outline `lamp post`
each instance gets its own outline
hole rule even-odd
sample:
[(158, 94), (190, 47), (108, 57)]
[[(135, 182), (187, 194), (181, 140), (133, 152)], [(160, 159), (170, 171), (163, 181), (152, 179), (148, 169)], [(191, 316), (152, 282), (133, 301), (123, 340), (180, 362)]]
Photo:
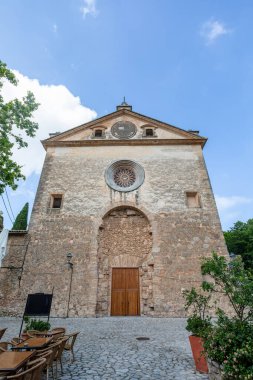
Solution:
[(69, 292), (68, 296), (67, 313), (66, 317), (68, 318), (69, 316), (69, 308), (71, 292), (72, 284), (73, 268), (73, 264), (71, 260), (72, 260), (73, 255), (69, 252), (66, 256), (67, 260), (68, 270), (70, 270), (71, 271), (70, 276)]

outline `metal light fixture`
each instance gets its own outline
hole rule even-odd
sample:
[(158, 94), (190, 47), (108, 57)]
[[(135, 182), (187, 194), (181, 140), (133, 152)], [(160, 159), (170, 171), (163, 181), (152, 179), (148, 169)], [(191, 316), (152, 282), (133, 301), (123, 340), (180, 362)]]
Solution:
[(70, 252), (66, 254), (68, 269), (71, 270), (70, 275), (69, 292), (68, 296), (67, 311), (66, 317), (69, 317), (69, 309), (71, 293), (72, 283), (73, 269), (73, 265), (72, 260), (71, 262), (73, 256), (71, 252)]
[(73, 269), (73, 263), (71, 261), (73, 256), (69, 251), (69, 254), (68, 252), (66, 256), (67, 260), (67, 264), (69, 269)]

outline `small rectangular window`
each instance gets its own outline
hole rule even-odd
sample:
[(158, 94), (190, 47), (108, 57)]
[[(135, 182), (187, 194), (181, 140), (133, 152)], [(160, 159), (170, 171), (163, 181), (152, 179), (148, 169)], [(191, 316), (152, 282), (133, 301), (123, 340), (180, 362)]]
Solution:
[(102, 137), (102, 130), (95, 130), (95, 137)]
[(198, 193), (196, 192), (186, 192), (187, 204), (188, 207), (191, 208), (198, 208), (202, 207), (200, 205), (200, 198)]
[(154, 134), (153, 129), (146, 129), (146, 136), (153, 136)]
[(58, 209), (60, 209), (62, 205), (62, 194), (53, 194), (55, 195), (51, 195), (51, 208)]

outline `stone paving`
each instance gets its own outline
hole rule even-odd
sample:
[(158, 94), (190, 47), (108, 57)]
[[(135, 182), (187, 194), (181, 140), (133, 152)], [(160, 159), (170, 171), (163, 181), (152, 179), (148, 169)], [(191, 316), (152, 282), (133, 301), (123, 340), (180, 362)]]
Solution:
[[(209, 379), (207, 375), (200, 374), (195, 371), (185, 326), (185, 319), (162, 318), (128, 317), (123, 318), (108, 317), (104, 318), (83, 318), (69, 319), (51, 318), (52, 327), (63, 326), (69, 331), (80, 331), (75, 348), (76, 360), (72, 365), (69, 361), (68, 353), (64, 353), (64, 372), (59, 378), (63, 380), (97, 380), (101, 379), (114, 380), (140, 380), (144, 379), (155, 380), (165, 379), (170, 380), (204, 380)], [(0, 327), (9, 327), (4, 336), (5, 340), (18, 335), (21, 320), (17, 318), (0, 318)], [(148, 337), (150, 340), (138, 341), (136, 337)]]

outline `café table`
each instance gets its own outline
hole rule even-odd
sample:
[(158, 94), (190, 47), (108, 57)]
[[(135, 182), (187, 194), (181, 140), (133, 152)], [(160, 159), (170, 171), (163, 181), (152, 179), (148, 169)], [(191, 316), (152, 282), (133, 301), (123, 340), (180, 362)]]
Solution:
[(36, 337), (53, 337), (57, 335), (61, 334), (61, 330), (60, 332), (56, 330), (56, 331), (39, 332), (36, 332)]
[(10, 372), (10, 376), (12, 374), (11, 373), (15, 372), (24, 366), (27, 362), (35, 353), (35, 351), (15, 352), (17, 351), (6, 351), (0, 354), (0, 375), (1, 377), (1, 372)]
[(16, 345), (11, 348), (14, 351), (19, 350), (24, 351), (40, 349), (44, 348), (52, 341), (53, 337), (32, 337), (34, 338), (29, 338), (26, 340)]

